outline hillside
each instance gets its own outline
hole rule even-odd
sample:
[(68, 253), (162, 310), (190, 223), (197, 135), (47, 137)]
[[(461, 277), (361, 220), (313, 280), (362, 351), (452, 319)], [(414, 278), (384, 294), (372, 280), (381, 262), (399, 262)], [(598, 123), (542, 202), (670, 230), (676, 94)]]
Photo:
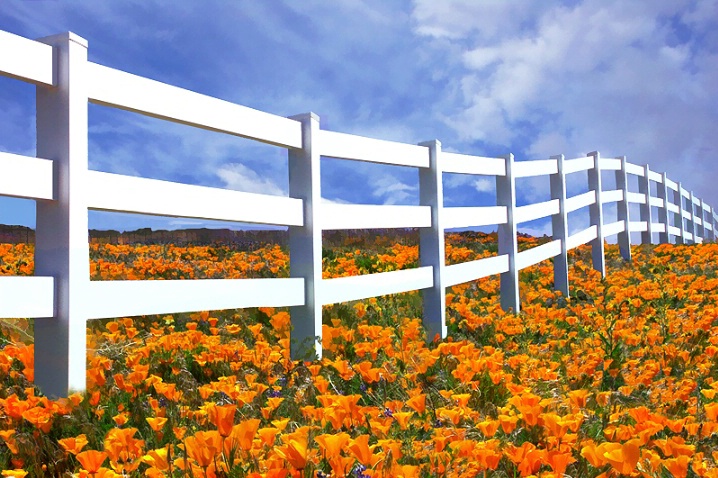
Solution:
[[(0, 360), (2, 428), (0, 466), (38, 476), (80, 472), (80, 476), (392, 476), (403, 477), (446, 476), (718, 476), (718, 296), (718, 245), (634, 247), (634, 263), (624, 264), (613, 246), (608, 246), (609, 276), (603, 280), (589, 267), (590, 253), (584, 247), (571, 255), (572, 297), (564, 298), (552, 291), (550, 262), (522, 271), (522, 314), (505, 314), (497, 305), (497, 276), (447, 290), (448, 340), (426, 343), (421, 324), (421, 298), (417, 292), (325, 307), (324, 313), (324, 359), (314, 362), (289, 361), (290, 317), (286, 311), (270, 308), (92, 321), (88, 325), (88, 391), (55, 402), (40, 396), (32, 388), (33, 367), (32, 323), (21, 319), (5, 322)], [(153, 269), (146, 264), (176, 264), (177, 254), (208, 277), (219, 268), (232, 275), (248, 269), (260, 274), (285, 275), (288, 258), (282, 248), (271, 246), (248, 253), (225, 246), (120, 246), (95, 244), (94, 271), (103, 260), (116, 275), (102, 278), (158, 278), (175, 268)], [(347, 246), (325, 259), (325, 277), (415, 266), (418, 250), (414, 244), (394, 244), (371, 256)], [(448, 241), (448, 261), (465, 261), (492, 254), (491, 237), (470, 241), (460, 236)], [(22, 245), (1, 248), (4, 263), (32, 262), (32, 248)]]

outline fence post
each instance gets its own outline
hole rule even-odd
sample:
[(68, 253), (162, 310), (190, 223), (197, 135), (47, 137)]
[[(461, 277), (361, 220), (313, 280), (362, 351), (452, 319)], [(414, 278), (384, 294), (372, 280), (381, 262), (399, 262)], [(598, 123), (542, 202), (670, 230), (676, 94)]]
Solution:
[[(713, 209), (710, 205), (706, 205), (706, 210), (704, 211), (708, 218), (704, 220), (704, 229), (705, 237), (707, 242), (713, 242), (715, 239), (715, 232), (713, 228)], [(706, 227), (706, 221), (711, 227)]]
[(639, 192), (645, 195), (646, 202), (640, 206), (640, 220), (645, 221), (647, 225), (647, 229), (641, 233), (641, 240), (642, 244), (653, 244), (653, 228), (652, 223), (651, 198), (650, 177), (649, 179), (650, 169), (648, 163), (644, 167), (644, 177), (639, 179)]
[(443, 189), (442, 172), (439, 162), (439, 157), (441, 153), (441, 143), (436, 140), (420, 143), (420, 145), (428, 148), (430, 161), (429, 168), (419, 168), (420, 196), (420, 204), (431, 208), (431, 228), (420, 228), (420, 266), (433, 266), (433, 287), (422, 290), (423, 304), (423, 321), (427, 341), (433, 341), (437, 336), (442, 339), (447, 336), (447, 330), (445, 317), (446, 311), (446, 298), (443, 280), (445, 265), (445, 238), (442, 218), (443, 202)]
[(631, 261), (631, 240), (630, 229), (628, 193), (628, 185), (626, 167), (626, 156), (620, 157), (621, 165), (621, 169), (615, 172), (616, 184), (616, 188), (622, 190), (623, 200), (616, 202), (617, 212), (617, 221), (624, 221), (625, 226), (623, 232), (619, 232), (617, 236), (617, 241), (621, 255), (625, 261)]
[(662, 175), (662, 179), (661, 183), (657, 184), (657, 195), (663, 202), (663, 206), (658, 208), (658, 222), (665, 224), (665, 232), (659, 232), (659, 243), (670, 243), (670, 237), (668, 231), (669, 225), (668, 200), (667, 175), (664, 171)]
[(698, 243), (699, 231), (699, 225), (696, 219), (697, 215), (696, 214), (696, 206), (694, 202), (695, 198), (692, 190), (689, 194), (689, 200), (691, 216), (691, 233), (693, 237), (693, 243), (696, 244)]
[(294, 359), (312, 359), (315, 355), (320, 359), (322, 355), (321, 341), (322, 329), (322, 305), (319, 293), (322, 277), (322, 237), (321, 218), (319, 212), (321, 199), (320, 178), (320, 153), (316, 143), (319, 132), (319, 117), (312, 112), (291, 117), (302, 123), (302, 149), (290, 149), (288, 153), (289, 179), (289, 196), (295, 198), (302, 199), (304, 208), (304, 224), (300, 226), (289, 226), (290, 276), (303, 278), (305, 289), (305, 305), (290, 307), (291, 327), (290, 355)]
[(703, 242), (705, 242), (706, 234), (705, 222), (705, 218), (704, 203), (702, 199), (699, 199), (698, 207), (699, 211), (700, 225), (697, 225), (698, 231), (699, 231), (699, 235)]
[(683, 191), (681, 182), (678, 182), (677, 186), (678, 208), (678, 217), (680, 222), (679, 226), (681, 235), (680, 238), (677, 238), (677, 244), (687, 244), (686, 235), (686, 225), (684, 219), (684, 212), (685, 210), (683, 204), (684, 204), (682, 191)]
[(554, 257), (554, 289), (560, 291), (564, 297), (569, 297), (568, 260), (567, 254), (568, 254), (567, 244), (568, 238), (567, 216), (565, 204), (566, 200), (566, 176), (564, 172), (564, 154), (550, 157), (557, 160), (557, 174), (551, 175), (550, 178), (551, 198), (559, 200), (559, 213), (552, 215), (552, 226), (553, 240), (561, 240), (561, 252), (558, 256)]
[(516, 206), (515, 180), (513, 176), (514, 157), (512, 153), (505, 157), (506, 169), (506, 176), (496, 176), (497, 205), (507, 207), (507, 222), (498, 226), (498, 255), (508, 255), (509, 270), (500, 275), (500, 297), (501, 307), (505, 310), (513, 309), (514, 313), (520, 313), (519, 278), (519, 272), (516, 267), (516, 257), (518, 253), (517, 238), (517, 227), (514, 217), (514, 210)]
[(65, 396), (73, 390), (84, 390), (86, 386), (86, 319), (83, 308), (89, 284), (89, 269), (88, 212), (84, 181), (88, 167), (88, 94), (85, 76), (88, 44), (85, 39), (68, 32), (39, 40), (54, 47), (54, 87), (37, 86), (36, 103), (37, 156), (53, 160), (54, 176), (54, 201), (36, 201), (35, 276), (53, 276), (55, 280), (55, 314), (53, 318), (36, 320), (34, 325), (35, 341), (35, 383), (46, 396)]
[(589, 213), (591, 225), (596, 225), (597, 237), (591, 241), (592, 259), (593, 268), (601, 273), (602, 278), (606, 276), (604, 245), (604, 240), (602, 228), (603, 224), (603, 213), (601, 193), (602, 189), (600, 157), (600, 153), (597, 151), (587, 154), (594, 157), (594, 167), (588, 170), (588, 184), (589, 190), (595, 191), (595, 203), (590, 206)]

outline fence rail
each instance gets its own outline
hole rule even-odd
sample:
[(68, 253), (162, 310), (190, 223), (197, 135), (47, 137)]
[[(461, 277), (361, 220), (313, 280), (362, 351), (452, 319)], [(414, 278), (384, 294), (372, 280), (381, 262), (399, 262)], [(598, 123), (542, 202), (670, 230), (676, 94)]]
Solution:
[[(317, 116), (310, 113), (287, 119), (89, 62), (86, 41), (71, 32), (35, 41), (0, 31), (0, 74), (37, 85), (37, 158), (0, 152), (0, 194), (37, 200), (35, 277), (0, 277), (0, 317), (34, 317), (35, 321), (36, 382), (48, 396), (86, 388), (86, 320), (95, 318), (261, 306), (290, 306), (292, 328), (291, 353), (296, 359), (321, 354), (321, 305), (421, 289), (424, 323), (428, 338), (445, 337), (445, 287), (500, 274), (501, 306), (519, 312), (519, 270), (553, 258), (555, 289), (569, 294), (567, 251), (582, 245), (591, 244), (593, 267), (605, 276), (604, 239), (615, 235), (623, 257), (630, 261), (631, 233), (640, 233), (640, 242), (691, 242), (714, 241), (718, 217), (713, 209), (666, 175), (618, 158), (604, 158), (597, 152), (568, 160), (561, 155), (537, 161), (515, 161), (513, 156), (490, 158), (442, 151), (441, 142), (433, 141), (411, 145), (322, 130)], [(290, 279), (269, 279), (90, 282), (88, 270), (88, 209), (289, 226)], [(289, 160), (289, 198), (255, 194), (91, 171), (88, 167), (88, 101), (170, 121), (247, 138), (286, 148)], [(411, 227), (420, 229), (420, 268), (335, 279), (322, 279), (322, 230)], [(420, 205), (412, 206), (321, 204), (320, 160), (322, 156), (413, 167), (419, 170)], [(445, 229), (497, 225), (498, 229), (498, 255), (455, 265), (445, 265)], [(443, 207), (443, 173), (489, 176), (496, 180), (496, 206)], [(517, 224), (550, 216), (553, 240), (528, 250), (518, 252)], [(520, 206), (516, 202), (516, 179), (548, 175), (551, 200)], [(567, 176), (586, 171), (589, 191), (567, 197)], [(590, 225), (569, 235), (568, 214), (588, 207)], [(614, 171), (616, 189), (602, 190), (603, 171)], [(617, 220), (607, 223), (603, 206), (615, 203)], [(638, 180), (638, 191), (630, 190), (629, 177)], [(631, 204), (638, 207), (640, 217), (632, 217)]]

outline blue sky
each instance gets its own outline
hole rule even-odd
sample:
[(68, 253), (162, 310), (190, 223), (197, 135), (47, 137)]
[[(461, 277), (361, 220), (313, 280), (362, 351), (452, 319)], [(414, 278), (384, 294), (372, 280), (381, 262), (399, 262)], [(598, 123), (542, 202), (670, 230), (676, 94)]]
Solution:
[[(598, 149), (604, 156), (626, 155), (630, 161), (667, 174), (710, 204), (718, 207), (716, 144), (718, 130), (718, 1), (657, 0), (648, 2), (609, 0), (557, 1), (490, 0), (400, 1), (373, 0), (293, 1), (128, 1), (2, 0), (0, 29), (33, 39), (70, 30), (88, 40), (91, 61), (283, 116), (313, 111), (320, 115), (322, 128), (408, 143), (439, 139), (446, 150), (486, 156), (514, 153), (518, 159), (542, 159), (561, 153), (572, 159)], [(90, 104), (90, 167), (98, 170), (255, 192), (287, 195), (286, 150)], [(378, 204), (418, 204), (418, 175), (414, 169), (326, 159), (323, 164), (322, 195), (330, 201)], [(0, 76), (0, 150), (34, 155), (34, 87)], [(492, 182), (476, 177), (454, 175), (446, 178), (446, 206), (487, 204), (493, 200)], [(197, 221), (92, 212), (90, 226), (97, 229), (171, 228), (206, 225)], [(32, 201), (0, 199), (0, 223), (34, 225)], [(548, 199), (548, 178), (519, 183), (519, 204)], [(547, 222), (524, 227), (528, 232), (550, 232)], [(585, 187), (580, 181), (569, 188), (578, 193)]]

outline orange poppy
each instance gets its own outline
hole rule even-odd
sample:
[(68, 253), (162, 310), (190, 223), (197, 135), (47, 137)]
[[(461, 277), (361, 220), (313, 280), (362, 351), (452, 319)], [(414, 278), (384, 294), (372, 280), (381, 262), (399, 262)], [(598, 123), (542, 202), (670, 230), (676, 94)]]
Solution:
[(94, 450), (87, 450), (76, 455), (77, 460), (79, 461), (81, 465), (88, 473), (93, 474), (97, 473), (104, 462), (108, 457), (108, 453)]
[(88, 442), (86, 435), (82, 434), (76, 437), (72, 437), (58, 440), (58, 442), (63, 449), (68, 452), (74, 454), (72, 455), (77, 455)]

